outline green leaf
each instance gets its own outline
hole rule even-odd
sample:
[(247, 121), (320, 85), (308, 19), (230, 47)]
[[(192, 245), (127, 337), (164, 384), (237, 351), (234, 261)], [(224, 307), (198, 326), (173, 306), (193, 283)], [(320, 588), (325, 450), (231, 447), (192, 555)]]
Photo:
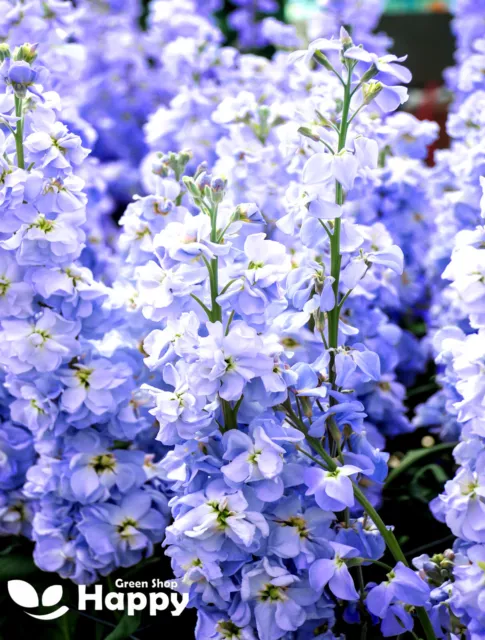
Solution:
[(5, 557), (2, 557), (0, 561), (0, 581), (6, 581), (30, 575), (38, 570), (31, 557), (16, 554), (12, 554)]
[(436, 464), (429, 464), (415, 471), (413, 478), (410, 484), (410, 492), (412, 496), (421, 501), (427, 503), (433, 498), (436, 492), (432, 487), (422, 481), (424, 475), (431, 473), (434, 477), (437, 483), (441, 486), (448, 480), (448, 476), (442, 468)]
[(122, 617), (116, 628), (104, 639), (106, 640), (123, 640), (130, 637), (138, 628), (140, 624), (142, 614), (138, 613), (133, 616), (129, 616), (126, 614)]
[(401, 461), (398, 467), (391, 470), (385, 483), (386, 487), (396, 479), (400, 475), (407, 470), (417, 462), (427, 456), (454, 448), (458, 443), (455, 442), (451, 443), (442, 443), (432, 447), (414, 450), (409, 451), (405, 457)]

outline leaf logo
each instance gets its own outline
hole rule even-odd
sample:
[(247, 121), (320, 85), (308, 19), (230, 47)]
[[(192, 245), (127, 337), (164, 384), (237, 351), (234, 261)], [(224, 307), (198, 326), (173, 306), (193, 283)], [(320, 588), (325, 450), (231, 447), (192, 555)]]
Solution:
[[(36, 608), (40, 606), (39, 596), (33, 586), (22, 580), (10, 580), (7, 585), (10, 597), (16, 604), (25, 609), (29, 609)], [(61, 585), (54, 585), (47, 588), (42, 595), (41, 602), (43, 606), (54, 606), (60, 602), (63, 592)], [(68, 611), (68, 606), (63, 606), (58, 609), (50, 613), (42, 615), (32, 613), (25, 611), (26, 614), (38, 620), (52, 620), (60, 617)]]

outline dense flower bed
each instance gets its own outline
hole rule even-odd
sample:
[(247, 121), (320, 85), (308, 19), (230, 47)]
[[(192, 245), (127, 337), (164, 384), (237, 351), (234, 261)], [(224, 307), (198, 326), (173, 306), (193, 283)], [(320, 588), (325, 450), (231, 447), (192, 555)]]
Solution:
[[(11, 544), (30, 539), (36, 567), (85, 586), (108, 579), (114, 571), (135, 570), (163, 548), (179, 587), (197, 613), (196, 638), (263, 640), (360, 637), (485, 638), (485, 228), (484, 112), (485, 98), (485, 2), (459, 0), (454, 23), (457, 40), (456, 66), (446, 74), (454, 98), (447, 126), (452, 145), (427, 166), (428, 146), (438, 137), (438, 126), (401, 110), (412, 78), (403, 58), (389, 53), (390, 39), (374, 32), (383, 3), (321, 0), (321, 12), (304, 33), (278, 19), (279, 3), (238, 1), (228, 21), (237, 38), (229, 47), (216, 19), (223, 2), (152, 0), (144, 14), (138, 2), (46, 0), (42, 2), (0, 1), (0, 164), (0, 534)], [(443, 440), (436, 452), (455, 446), (453, 474), (430, 505), (435, 518), (448, 526), (455, 539), (432, 556), (403, 553), (398, 522), (385, 522), (379, 514), (388, 471), (396, 465), (385, 449), (418, 427)], [(436, 361), (436, 392), (411, 412), (408, 398)], [(412, 468), (414, 452), (390, 473)], [(269, 44), (276, 50), (269, 58), (253, 52)]]

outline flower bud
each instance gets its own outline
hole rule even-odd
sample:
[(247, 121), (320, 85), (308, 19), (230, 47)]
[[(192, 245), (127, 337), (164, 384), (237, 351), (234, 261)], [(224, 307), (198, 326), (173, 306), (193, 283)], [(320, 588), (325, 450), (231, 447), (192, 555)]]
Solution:
[(324, 55), (321, 51), (317, 50), (313, 55), (313, 59), (315, 60), (322, 66), (328, 70), (332, 71), (333, 67), (328, 59), (325, 54)]
[(33, 70), (28, 62), (21, 60), (19, 61), (11, 62), (7, 75), (7, 83), (11, 85), (17, 97), (21, 98), (25, 98), (28, 88), (34, 83), (37, 76), (37, 73)]
[(185, 176), (184, 178), (183, 176), (183, 181), (187, 189), (191, 195), (195, 198), (200, 198), (201, 194), (200, 189), (192, 178)]
[(16, 48), (14, 51), (14, 60), (19, 61), (24, 61), (30, 64), (37, 58), (37, 51), (38, 44), (25, 43), (21, 46)]
[(298, 129), (298, 133), (316, 142), (320, 141), (320, 137), (317, 133), (313, 132), (311, 128), (309, 127), (301, 127)]
[(194, 179), (197, 179), (202, 173), (206, 173), (208, 168), (207, 162), (205, 161), (203, 161), (197, 168), (196, 173), (195, 171)]
[(211, 187), (214, 192), (218, 193), (224, 191), (226, 187), (226, 180), (220, 177), (217, 177), (212, 179), (211, 183)]
[(374, 100), (381, 91), (382, 91), (383, 87), (382, 83), (378, 82), (363, 84), (363, 90), (364, 104), (368, 104)]
[(209, 187), (211, 180), (211, 176), (204, 171), (205, 172), (199, 173), (195, 179), (195, 181), (197, 186), (202, 192), (207, 187)]
[(340, 30), (340, 40), (342, 44), (343, 48), (344, 52), (345, 51), (354, 45), (351, 37), (348, 31), (342, 26)]
[(334, 418), (333, 417), (328, 420), (327, 425), (328, 430), (332, 437), (335, 442), (340, 442), (342, 439), (342, 435), (336, 423)]
[(0, 61), (2, 61), (2, 62), (6, 59), (11, 57), (11, 54), (9, 46), (5, 43), (1, 43), (0, 46)]
[(361, 79), (362, 84), (366, 83), (370, 80), (374, 78), (378, 73), (378, 69), (377, 68), (373, 63), (370, 68), (364, 73)]

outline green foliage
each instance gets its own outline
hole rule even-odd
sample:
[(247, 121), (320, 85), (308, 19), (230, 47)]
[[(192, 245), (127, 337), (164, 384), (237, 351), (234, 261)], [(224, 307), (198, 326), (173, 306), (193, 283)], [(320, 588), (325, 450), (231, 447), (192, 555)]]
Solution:
[(107, 636), (105, 640), (123, 640), (130, 637), (139, 627), (141, 622), (141, 614), (139, 613), (133, 616), (123, 615), (120, 621), (114, 630)]

